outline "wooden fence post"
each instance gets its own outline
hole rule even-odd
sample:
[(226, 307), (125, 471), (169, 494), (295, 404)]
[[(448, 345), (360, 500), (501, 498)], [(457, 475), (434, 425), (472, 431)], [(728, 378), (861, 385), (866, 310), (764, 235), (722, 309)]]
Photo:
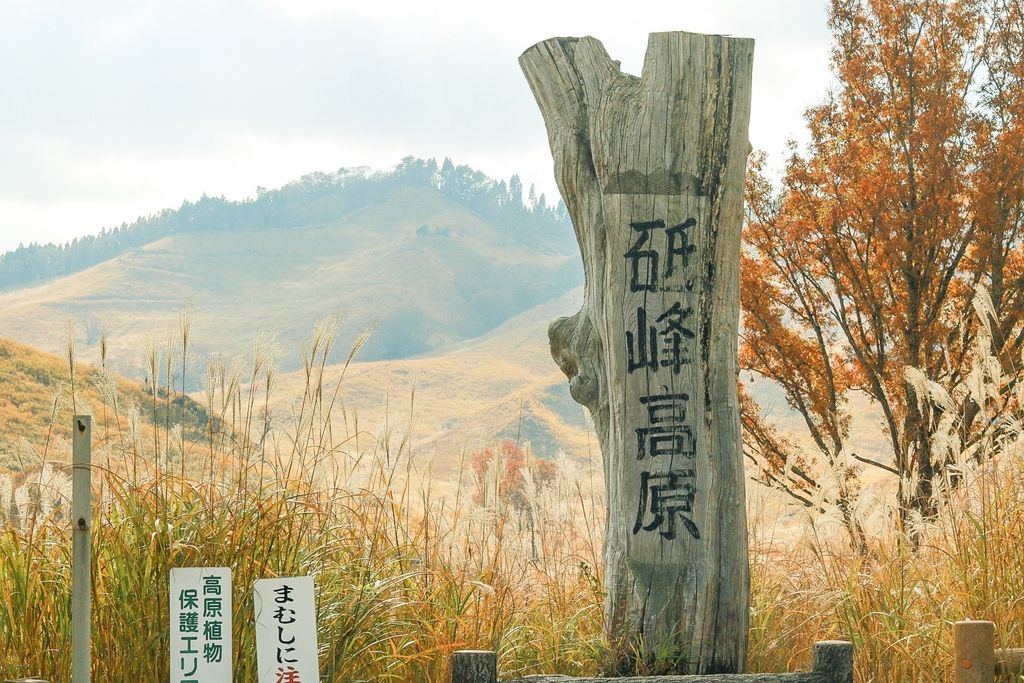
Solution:
[(496, 653), (492, 651), (470, 650), (468, 651), (457, 651), (453, 653), (451, 671), (451, 683), (497, 683), (497, 662)]
[(955, 662), (955, 683), (993, 683), (995, 676), (994, 623), (989, 621), (961, 621), (955, 623), (953, 627)]
[(853, 644), (848, 641), (820, 641), (814, 644), (813, 657), (813, 671), (821, 675), (829, 683), (853, 683)]
[(91, 678), (91, 554), (90, 545), (91, 509), (91, 417), (81, 415), (73, 417), (72, 526), (72, 683), (89, 683)]

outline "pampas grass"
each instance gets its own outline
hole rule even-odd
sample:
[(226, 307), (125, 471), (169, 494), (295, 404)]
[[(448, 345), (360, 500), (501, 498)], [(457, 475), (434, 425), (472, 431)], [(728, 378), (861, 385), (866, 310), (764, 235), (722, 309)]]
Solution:
[[(305, 383), (286, 414), (272, 415), (270, 398), (276, 390), (272, 343), (261, 339), (249, 360), (212, 358), (203, 370), (198, 405), (183, 393), (191, 320), (184, 315), (180, 340), (146, 349), (149, 389), (144, 405), (133, 405), (107, 376), (101, 374), (103, 409), (114, 415), (115, 428), (94, 447), (96, 508), (94, 530), (94, 679), (104, 681), (166, 681), (168, 640), (166, 614), (168, 570), (175, 566), (232, 566), (234, 576), (235, 681), (254, 681), (255, 654), (250, 586), (260, 577), (311, 573), (316, 579), (323, 681), (447, 681), (450, 653), (465, 648), (495, 649), (504, 678), (540, 672), (587, 676), (599, 672), (607, 650), (602, 634), (603, 586), (601, 574), (604, 514), (600, 463), (558, 457), (551, 481), (536, 479), (527, 450), (520, 496), (501, 495), (505, 445), (495, 445), (493, 459), (474, 469), (466, 455), (461, 480), (448, 487), (434, 479), (430, 464), (414, 456), (407, 433), (388, 426), (375, 434), (360, 431), (358, 418), (345, 412), (340, 384), (326, 384), (325, 369), (338, 325), (330, 320), (319, 326), (305, 352)], [(928, 404), (950, 407), (969, 395), (982, 402), (986, 432), (967, 450), (958, 445), (956, 411), (946, 410), (936, 429), (936, 452), (952, 456), (936, 487), (942, 492), (935, 518), (910, 520), (911, 529), (900, 532), (898, 510), (880, 498), (858, 500), (853, 513), (867, 532), (861, 553), (850, 549), (840, 514), (801, 509), (784, 533), (768, 513), (771, 491), (751, 488), (751, 671), (808, 669), (813, 642), (835, 637), (854, 641), (856, 681), (899, 683), (951, 680), (951, 622), (965, 618), (994, 620), (999, 646), (1024, 645), (1024, 445), (1020, 398), (1008, 401), (982, 335), (973, 372), (957, 387), (941, 387), (912, 369), (906, 374)], [(69, 679), (70, 530), (66, 516), (66, 482), (56, 456), (67, 449), (55, 443), (28, 474), (0, 478), (0, 677), (38, 676), (56, 682)]]
[[(161, 348), (155, 341), (147, 346), (148, 406), (127, 406), (116, 385), (100, 375), (102, 401), (121, 431), (94, 442), (94, 679), (162, 682), (167, 679), (167, 579), (171, 566), (230, 566), (234, 574), (235, 681), (254, 680), (255, 654), (250, 592), (252, 581), (265, 576), (312, 574), (316, 578), (323, 680), (446, 681), (450, 652), (462, 648), (499, 649), (506, 673), (560, 670), (580, 674), (595, 672), (600, 650), (599, 546), (578, 519), (600, 524), (600, 496), (584, 489), (572, 467), (562, 467), (558, 487), (532, 488), (530, 533), (514, 528), (501, 505), (474, 505), (459, 485), (440, 493), (431, 481), (429, 463), (416, 462), (405, 434), (335, 434), (333, 415), (340, 407), (340, 385), (325, 385), (325, 370), (338, 325), (331, 319), (318, 326), (305, 354), (306, 384), (290, 415), (272, 416), (269, 399), (276, 388), (272, 344), (260, 339), (249, 361), (213, 359), (204, 372), (201, 407), (182, 393), (191, 320), (183, 313), (181, 337)], [(45, 459), (28, 478), (0, 480), (0, 572), (5, 586), (0, 605), (0, 677), (38, 676), (53, 681), (67, 680), (70, 666), (70, 528), (64, 514), (69, 495), (56, 465)], [(142, 410), (150, 412), (151, 439), (139, 418)]]

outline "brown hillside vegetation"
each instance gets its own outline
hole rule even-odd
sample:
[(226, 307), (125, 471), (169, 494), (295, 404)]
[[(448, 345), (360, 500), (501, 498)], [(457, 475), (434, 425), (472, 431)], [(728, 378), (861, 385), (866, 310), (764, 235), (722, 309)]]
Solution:
[(100, 368), (84, 364), (76, 366), (73, 401), (68, 361), (9, 340), (0, 339), (0, 421), (3, 425), (4, 436), (0, 441), (0, 469), (19, 470), (38, 463), (44, 457), (66, 460), (69, 448), (72, 416), (76, 414), (92, 414), (94, 418), (94, 433), (102, 438), (119, 430), (118, 419), (112, 410), (103, 410), (116, 399), (126, 405), (143, 403), (148, 395), (142, 384), (114, 377)]
[[(515, 505), (500, 493), (506, 465), (483, 463), (457, 486), (432, 486), (432, 480), (400, 476), (421, 459), (399, 423), (386, 438), (351, 439), (329, 403), (333, 387), (314, 371), (303, 386), (289, 378), (275, 390), (280, 414), (267, 426), (260, 411), (263, 399), (233, 381), (226, 398), (215, 391), (210, 405), (250, 406), (209, 436), (224, 457), (213, 480), (204, 469), (180, 478), (168, 457), (179, 450), (174, 415), (143, 429), (155, 438), (132, 438), (132, 403), (147, 407), (152, 396), (142, 386), (118, 382), (119, 414), (102, 418), (104, 393), (90, 393), (101, 371), (77, 366), (76, 389), (98, 420), (97, 439), (110, 427), (110, 438), (94, 452), (118, 452), (121, 437), (140, 452), (140, 476), (97, 473), (103, 498), (97, 543), (97, 675), (103, 680), (128, 673), (133, 681), (164, 681), (167, 621), (146, 613), (146, 605), (166, 605), (167, 567), (204, 563), (232, 566), (236, 572), (237, 671), (248, 672), (253, 664), (252, 634), (246, 597), (251, 580), (269, 574), (317, 574), (322, 642), (331, 644), (324, 662), (325, 680), (445, 681), (449, 652), (466, 647), (495, 648), (507, 674), (545, 671), (586, 674), (600, 671), (606, 646), (600, 637), (602, 488), (596, 460), (562, 459), (518, 492)], [(857, 680), (898, 683), (944, 680), (951, 654), (948, 623), (966, 616), (996, 620), (1001, 644), (1020, 644), (1024, 628), (1019, 596), (1024, 562), (1019, 537), (1024, 520), (1024, 482), (1019, 439), (994, 443), (983, 467), (961, 457), (961, 486), (944, 499), (936, 519), (918, 521), (916, 549), (892, 527), (893, 507), (882, 505), (864, 555), (849, 550), (835, 506), (779, 516), (779, 497), (751, 487), (752, 571), (751, 670), (771, 672), (806, 667), (812, 642), (829, 637), (851, 638), (857, 647)], [(0, 608), (0, 677), (39, 673), (58, 681), (66, 668), (68, 560), (66, 526), (59, 524), (26, 527), (19, 507), (18, 523), (0, 535), (0, 572), (20, 586)], [(479, 382), (499, 356), (519, 362), (518, 383), (503, 388), (507, 397), (542, 380), (546, 358), (536, 329), (552, 312), (539, 310), (533, 323), (525, 321), (433, 360), (445, 373), (455, 366)], [(57, 381), (64, 372), (62, 360), (5, 342), (5, 362), (24, 393), (36, 391), (31, 367)], [(272, 379), (273, 369), (258, 357), (244, 375), (257, 387)], [(0, 477), (0, 509), (21, 505), (16, 491)], [(202, 451), (206, 435), (198, 429), (181, 440), (189, 452)], [(310, 344), (314, 369), (327, 351), (322, 334)], [(339, 390), (344, 397), (363, 394), (346, 376)], [(40, 451), (44, 430), (37, 428), (26, 437)], [(413, 401), (414, 414), (424, 395), (441, 398), (445, 392), (434, 387)], [(22, 652), (64, 653), (23, 660)], [(1005, 414), (1006, 421), (1021, 424), (1020, 411)], [(373, 387), (371, 374), (360, 386)]]
[[(353, 362), (349, 366), (328, 364), (322, 381), (328, 392), (340, 385), (339, 404), (331, 419), (336, 433), (352, 433), (370, 441), (398, 434), (408, 439), (418, 467), (430, 466), (438, 479), (450, 481), (460, 478), (460, 465), (467, 455), (504, 439), (523, 445), (537, 457), (552, 458), (562, 452), (575, 459), (596, 453), (586, 412), (570, 398), (562, 375), (549, 359), (546, 338), (547, 321), (573, 306), (580, 293), (578, 289), (513, 318), (488, 335), (470, 341), (449, 352), (402, 360)], [(39, 462), (43, 456), (60, 461), (67, 461), (72, 409), (70, 377), (67, 360), (9, 340), (0, 340), (0, 415), (9, 427), (0, 441), (0, 467), (17, 470)], [(79, 413), (92, 413), (101, 446), (119, 430), (131, 428), (124, 422), (134, 414), (148, 439), (154, 419), (154, 400), (148, 384), (124, 379), (87, 363), (76, 363), (75, 402)], [(280, 425), (291, 424), (303, 398), (304, 372), (275, 374), (269, 406), (271, 419)], [(162, 428), (180, 421), (180, 395), (174, 394), (170, 424), (166, 420), (166, 369), (160, 361), (155, 418)], [(197, 391), (188, 402), (189, 424), (201, 430), (209, 407), (205, 391)], [(187, 371), (192, 378), (209, 374), (208, 363), (191, 352)], [(114, 386), (120, 417), (113, 416)], [(204, 445), (192, 444), (189, 453), (203, 451)], [(178, 390), (180, 368), (172, 370)], [(206, 328), (196, 329), (195, 337), (204, 338)], [(145, 347), (133, 351), (140, 358), (147, 354)], [(244, 383), (249, 376), (243, 371), (236, 380)], [(159, 355), (166, 360), (167, 348), (157, 348)], [(259, 341), (249, 339), (250, 354)]]
[(105, 454), (99, 465), (124, 470), (130, 461), (140, 458), (138, 443), (152, 441), (158, 426), (183, 425), (188, 436), (196, 438), (206, 423), (206, 412), (194, 401), (171, 389), (169, 401), (167, 387), (161, 385), (154, 394), (148, 383), (136, 382), (117, 375), (97, 365), (75, 361), (73, 376), (69, 370), (69, 359), (45, 353), (10, 340), (0, 339), (0, 422), (3, 426), (3, 434), (0, 438), (0, 472), (33, 471), (44, 462), (63, 463), (70, 461), (71, 422), (74, 415), (91, 415), (93, 419), (94, 446), (97, 452)]

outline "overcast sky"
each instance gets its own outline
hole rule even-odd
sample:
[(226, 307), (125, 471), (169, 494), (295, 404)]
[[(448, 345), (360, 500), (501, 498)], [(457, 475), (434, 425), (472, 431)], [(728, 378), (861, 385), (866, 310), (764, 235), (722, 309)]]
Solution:
[(72, 1), (0, 0), (0, 253), (25, 242), (63, 241), (207, 194), (240, 198), (254, 193), (256, 186), (275, 187), (311, 171), (361, 165), (387, 169), (405, 155), (449, 157), (500, 178), (516, 172), (550, 195), (555, 188), (543, 122), (516, 62), (519, 54), (535, 42), (558, 35), (594, 35), (627, 72), (639, 74), (649, 31), (681, 30), (755, 37), (751, 142), (778, 160), (788, 138), (804, 139), (802, 111), (822, 98), (830, 82), (825, 0), (731, 0), (610, 3), (551, 0), (459, 1), (238, 0)]

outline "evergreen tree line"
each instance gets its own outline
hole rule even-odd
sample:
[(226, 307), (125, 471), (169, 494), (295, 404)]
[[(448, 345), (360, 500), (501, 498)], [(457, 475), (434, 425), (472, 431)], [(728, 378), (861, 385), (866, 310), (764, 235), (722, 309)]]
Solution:
[(522, 243), (566, 249), (573, 249), (572, 231), (566, 229), (569, 219), (563, 203), (549, 204), (544, 194), (537, 195), (532, 185), (526, 197), (520, 177), (497, 181), (466, 165), (455, 166), (447, 157), (439, 167), (437, 161), (407, 157), (391, 171), (373, 172), (366, 168), (343, 168), (331, 173), (314, 172), (272, 191), (259, 187), (255, 196), (238, 201), (204, 195), (197, 201), (184, 201), (179, 209), (168, 209), (63, 244), (24, 244), (0, 257), (0, 290), (25, 286), (34, 282), (77, 272), (170, 235), (200, 232), (253, 230), (286, 227), (305, 227), (337, 220), (346, 214), (384, 200), (400, 187), (431, 187), (506, 231)]

